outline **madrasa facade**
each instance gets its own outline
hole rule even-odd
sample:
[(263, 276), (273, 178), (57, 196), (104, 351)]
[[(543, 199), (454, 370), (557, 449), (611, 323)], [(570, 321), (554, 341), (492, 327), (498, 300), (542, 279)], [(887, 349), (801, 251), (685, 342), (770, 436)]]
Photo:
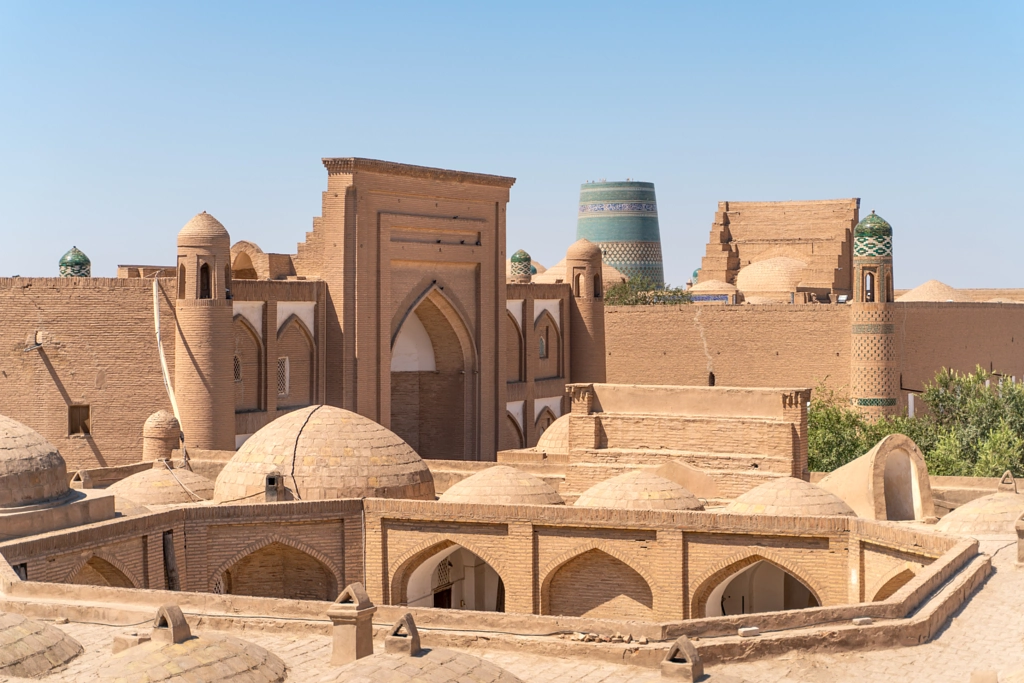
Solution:
[[(69, 670), (110, 681), (128, 672), (189, 668), (189, 680), (234, 680), (209, 661), (230, 659), (238, 680), (304, 680), (302, 666), (279, 657), (266, 631), (323, 639), (322, 680), (378, 680), (381, 671), (408, 667), (410, 680), (453, 680), (471, 669), (487, 680), (520, 680), (497, 666), (441, 649), (485, 641), (494, 647), (621, 662), (696, 681), (708, 665), (838, 642), (851, 649), (920, 643), (932, 638), (991, 572), (968, 501), (991, 512), (984, 523), (1010, 535), (1024, 508), (1011, 476), (962, 491), (935, 480), (913, 440), (895, 434), (826, 478), (808, 472), (808, 402), (819, 375), (841, 366), (855, 405), (871, 417), (907, 408), (906, 370), (949, 356), (951, 365), (990, 356), (1004, 373), (1024, 374), (999, 334), (961, 354), (961, 327), (921, 351), (906, 341), (919, 316), (948, 325), (999, 318), (1013, 336), (1017, 303), (901, 303), (892, 284), (892, 227), (874, 213), (860, 220), (859, 202), (791, 203), (720, 211), (690, 306), (604, 307), (607, 288), (629, 277), (642, 251), (649, 273), (661, 272), (661, 244), (635, 246), (617, 266), (603, 262), (602, 245), (582, 238), (568, 247), (564, 261), (546, 270), (521, 249), (506, 257), (506, 208), (514, 178), (351, 158), (324, 159), (328, 177), (321, 213), (294, 254), (266, 253), (202, 211), (179, 230), (174, 263), (120, 266), (117, 278), (93, 278), (82, 249), (64, 255), (59, 278), (0, 278), (0, 628), (20, 649), (0, 649), (0, 674), (58, 679)], [(647, 232), (620, 236), (603, 227), (605, 243), (652, 242), (653, 186), (640, 185), (651, 206), (610, 207), (647, 220)], [(790, 355), (771, 362), (775, 333), (801, 336), (805, 354), (829, 356), (808, 370)], [(75, 641), (74, 624), (108, 627), (112, 655)], [(804, 232), (791, 214), (781, 237), (771, 216), (806, 211)], [(597, 200), (589, 183), (581, 194), (581, 227)], [(689, 357), (695, 319), (704, 355)]]

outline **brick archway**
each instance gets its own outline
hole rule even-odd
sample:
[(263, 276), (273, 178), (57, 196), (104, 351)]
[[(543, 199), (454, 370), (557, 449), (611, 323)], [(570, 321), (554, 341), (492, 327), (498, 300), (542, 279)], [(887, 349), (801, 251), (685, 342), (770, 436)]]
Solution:
[(336, 595), (344, 584), (344, 575), (334, 562), (326, 555), (302, 542), (287, 538), (277, 534), (271, 534), (247, 546), (228, 560), (222, 563), (210, 576), (208, 580), (208, 592), (216, 592), (218, 585), (223, 586), (225, 573), (247, 557), (275, 543), (289, 547), (307, 555), (321, 564), (333, 578), (333, 585), (329, 586), (329, 591)]
[(690, 601), (690, 618), (705, 618), (708, 599), (718, 585), (740, 570), (762, 561), (775, 566), (799, 581), (806, 587), (817, 601), (819, 606), (826, 605), (821, 596), (824, 594), (820, 584), (807, 576), (804, 572), (776, 554), (762, 550), (760, 552), (732, 558), (720, 563), (697, 582)]
[(408, 600), (407, 590), (408, 583), (413, 571), (433, 555), (447, 548), (455, 546), (462, 548), (472, 553), (484, 561), (496, 572), (503, 582), (506, 575), (504, 567), (499, 563), (495, 562), (490, 554), (481, 550), (471, 543), (466, 543), (461, 540), (457, 541), (445, 536), (434, 536), (404, 553), (392, 565), (387, 583), (388, 593), (385, 597), (385, 603), (394, 605), (403, 604)]
[(654, 580), (643, 568), (636, 565), (626, 556), (602, 543), (593, 541), (576, 547), (562, 554), (548, 564), (540, 575), (539, 608), (539, 614), (551, 614), (551, 584), (556, 575), (564, 566), (588, 553), (596, 550), (618, 561), (637, 574), (645, 583), (653, 598), (657, 593), (657, 586)]

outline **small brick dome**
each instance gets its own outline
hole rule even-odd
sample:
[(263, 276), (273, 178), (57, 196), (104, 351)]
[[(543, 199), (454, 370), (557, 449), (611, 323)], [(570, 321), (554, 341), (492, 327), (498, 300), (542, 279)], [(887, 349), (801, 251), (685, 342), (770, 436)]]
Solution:
[(110, 486), (107, 490), (116, 496), (141, 506), (154, 505), (181, 504), (198, 502), (196, 498), (187, 491), (185, 487), (202, 500), (211, 500), (214, 493), (214, 482), (187, 469), (179, 469), (169, 470), (163, 463), (159, 463), (153, 468), (130, 476)]
[(943, 517), (936, 525), (936, 530), (956, 535), (972, 536), (989, 535), (1016, 535), (1015, 523), (1024, 513), (1024, 495), (1012, 492), (996, 492), (971, 501), (955, 509)]
[(453, 485), (438, 499), (442, 502), (455, 503), (509, 504), (560, 505), (565, 503), (555, 489), (538, 477), (509, 466), (497, 465), (480, 471)]
[(803, 278), (807, 265), (804, 261), (784, 256), (778, 256), (753, 263), (740, 269), (736, 279), (736, 288), (745, 293), (764, 292), (783, 292), (796, 291), (796, 287)]
[(181, 230), (178, 234), (178, 246), (203, 247), (214, 247), (223, 248), (225, 252), (230, 252), (230, 236), (225, 227), (215, 218), (204, 211), (191, 219)]
[(969, 296), (963, 294), (951, 286), (936, 280), (930, 280), (915, 288), (906, 292), (896, 299), (900, 302), (963, 302), (971, 300)]
[(34, 430), (8, 417), (0, 416), (0, 509), (40, 503), (63, 496), (69, 493), (66, 463), (56, 448)]
[(23, 678), (38, 678), (63, 667), (75, 657), (83, 652), (83, 647), (76, 641), (56, 627), (10, 613), (0, 613), (0, 676), (9, 676)]
[(180, 428), (177, 420), (171, 411), (161, 410), (154, 413), (145, 421), (143, 429), (143, 437), (162, 438), (172, 438), (177, 439), (180, 433)]
[(726, 507), (724, 511), (732, 513), (801, 516), (857, 516), (851, 507), (837, 496), (811, 483), (791, 477), (780, 477), (754, 488), (738, 497)]
[(151, 641), (125, 649), (109, 658), (98, 670), (100, 681), (186, 681), (200, 683), (228, 682), (241, 683), (276, 683), (285, 680), (285, 664), (279, 657), (260, 646), (235, 637), (221, 634), (206, 634), (178, 643)]
[(703, 292), (711, 292), (715, 293), (726, 292), (735, 292), (737, 287), (724, 281), (718, 280), (707, 280), (694, 285), (689, 291), (698, 293)]
[(313, 500), (371, 497), (431, 500), (435, 499), (432, 475), (420, 456), (399, 436), (368, 418), (337, 407), (322, 405), (308, 407), (283, 415), (258, 431), (245, 442), (221, 472), (216, 481), (215, 499), (222, 502), (252, 497), (265, 491), (267, 475), (274, 472), (281, 473), (290, 499)]
[(646, 469), (627, 472), (598, 483), (580, 495), (575, 503), (576, 507), (593, 507), (654, 510), (704, 510), (703, 504), (687, 489)]
[(379, 681), (391, 683), (410, 683), (424, 681), (435, 683), (459, 683), (463, 681), (472, 681), (480, 683), (523, 683), (520, 679), (501, 667), (467, 653), (456, 652), (440, 648), (432, 648), (411, 656), (402, 654), (380, 653), (359, 659), (333, 671), (320, 679), (320, 683), (342, 683), (348, 681)]
[(568, 413), (556, 419), (553, 423), (552, 422), (539, 438), (536, 448), (541, 451), (553, 453), (569, 453), (569, 447), (568, 431), (569, 423), (569, 415)]
[(601, 259), (601, 250), (599, 246), (586, 239), (580, 239), (568, 247), (566, 254), (566, 260), (573, 260), (596, 261)]

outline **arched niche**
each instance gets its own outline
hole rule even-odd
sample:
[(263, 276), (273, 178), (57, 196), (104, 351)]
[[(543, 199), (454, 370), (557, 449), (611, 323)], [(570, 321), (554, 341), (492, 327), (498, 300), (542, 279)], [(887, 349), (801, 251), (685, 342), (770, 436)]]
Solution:
[(538, 438), (558, 419), (550, 408), (545, 407), (539, 413), (535, 423), (536, 434)]
[(392, 344), (390, 429), (404, 439), (422, 458), (445, 459), (473, 459), (476, 454), (476, 358), (470, 335), (460, 314), (438, 288), (434, 287), (416, 301), (402, 319), (394, 334)]
[(391, 582), (391, 603), (413, 607), (429, 607), (504, 612), (506, 600), (505, 585), (500, 569), (477, 552), (453, 541), (445, 539), (429, 543), (409, 555), (395, 570)]
[(620, 559), (598, 548), (592, 548), (570, 559), (551, 572), (543, 582), (542, 591), (542, 614), (596, 618), (649, 620), (654, 618), (652, 587), (643, 575)]
[(524, 339), (518, 322), (511, 313), (507, 313), (506, 318), (506, 382), (520, 382), (525, 380), (525, 370)]
[(812, 588), (781, 566), (764, 559), (758, 559), (751, 563), (745, 563), (721, 574), (698, 612), (699, 616), (712, 617), (810, 608), (820, 606), (820, 598)]
[(503, 438), (501, 446), (501, 450), (508, 450), (525, 448), (525, 439), (522, 431), (515, 417), (510, 413), (506, 413), (506, 419), (504, 422)]
[(137, 588), (135, 584), (122, 567), (116, 566), (114, 562), (94, 554), (76, 570), (67, 583), (82, 585), (102, 586), (122, 588)]
[(276, 389), (278, 398), (277, 405), (283, 408), (295, 408), (313, 404), (314, 377), (314, 346), (311, 332), (297, 315), (291, 315), (278, 331)]
[(234, 337), (233, 372), (235, 404), (235, 412), (257, 411), (262, 409), (263, 379), (263, 350), (257, 333), (243, 316), (235, 315), (233, 325)]
[(534, 324), (534, 336), (537, 359), (536, 374), (536, 379), (544, 379), (560, 377), (562, 364), (561, 360), (562, 352), (561, 337), (558, 325), (549, 312), (545, 310), (537, 318)]
[(333, 571), (319, 559), (299, 548), (279, 541), (275, 541), (262, 546), (239, 559), (222, 572), (214, 591), (229, 594), (301, 600), (334, 600), (339, 590)]

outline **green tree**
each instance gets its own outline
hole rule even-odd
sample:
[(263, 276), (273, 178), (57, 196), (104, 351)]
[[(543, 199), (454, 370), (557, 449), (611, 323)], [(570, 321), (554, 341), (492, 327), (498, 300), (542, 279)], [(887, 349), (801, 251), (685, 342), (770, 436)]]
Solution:
[(673, 287), (667, 284), (661, 288), (647, 277), (638, 275), (623, 282), (618, 282), (607, 289), (605, 293), (605, 304), (611, 306), (661, 305), (684, 304), (692, 303), (690, 293), (683, 288)]

